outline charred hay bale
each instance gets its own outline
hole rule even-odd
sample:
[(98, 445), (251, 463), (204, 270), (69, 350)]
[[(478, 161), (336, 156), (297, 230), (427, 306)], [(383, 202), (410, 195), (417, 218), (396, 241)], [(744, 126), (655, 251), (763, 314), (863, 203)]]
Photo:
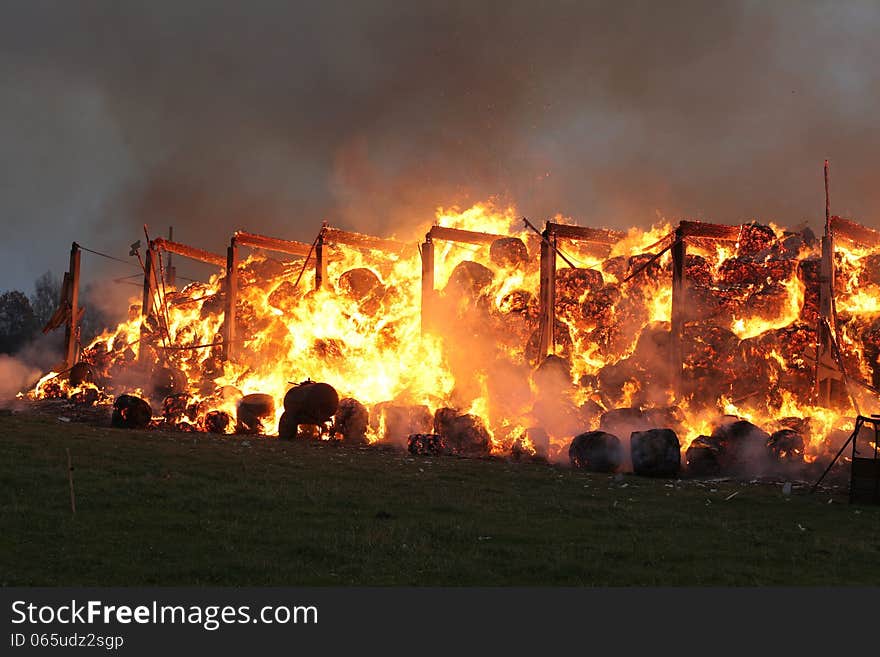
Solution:
[(599, 390), (604, 401), (608, 400), (615, 402), (621, 399), (627, 386), (638, 388), (641, 375), (640, 371), (631, 359), (625, 358), (615, 363), (604, 366), (598, 373)]
[(738, 253), (741, 255), (754, 255), (767, 249), (776, 241), (776, 235), (771, 227), (755, 223), (751, 223), (742, 225), (738, 243)]
[(287, 272), (283, 263), (272, 258), (262, 257), (255, 257), (239, 265), (238, 272), (239, 280), (240, 284), (247, 285), (278, 278)]
[(645, 431), (639, 431), (631, 433), (630, 446), (634, 474), (659, 477), (673, 477), (678, 474), (681, 464), (681, 452), (679, 439), (673, 430), (665, 428), (658, 428)]
[(671, 326), (669, 322), (650, 322), (640, 333), (635, 348), (631, 357), (633, 363), (641, 367), (664, 367), (668, 365), (671, 332)]
[(734, 256), (723, 261), (718, 269), (718, 279), (719, 285), (737, 287), (742, 287), (762, 284), (766, 280), (767, 276), (765, 268), (759, 263), (747, 257), (741, 256)]
[(401, 444), (405, 442), (409, 435), (419, 433), (431, 433), (433, 417), (427, 406), (402, 404), (390, 401), (377, 404), (372, 407), (370, 413), (370, 427), (385, 441)]
[(720, 326), (701, 324), (685, 326), (684, 335), (684, 366), (697, 376), (728, 371), (733, 361), (734, 353), (741, 340), (730, 330)]
[(602, 271), (609, 275), (613, 276), (619, 283), (621, 281), (626, 277), (628, 268), (628, 258), (625, 256), (616, 256), (606, 259), (602, 264)]
[(654, 428), (662, 428), (671, 429), (677, 432), (681, 431), (684, 425), (685, 417), (681, 409), (677, 406), (659, 406), (641, 410), (646, 422)]
[(270, 306), (279, 310), (285, 313), (291, 313), (296, 307), (302, 297), (301, 291), (290, 281), (284, 280), (277, 286), (272, 291), (267, 297), (267, 301)]
[(770, 453), (768, 447), (769, 434), (753, 424), (745, 420), (739, 420), (721, 424), (714, 429), (710, 437), (719, 446), (719, 461), (722, 473), (743, 474), (762, 470), (769, 462)]
[(768, 437), (767, 446), (774, 458), (778, 461), (784, 463), (803, 463), (804, 459), (805, 442), (803, 436), (798, 432), (789, 428), (785, 428), (775, 432)]
[(237, 423), (236, 430), (240, 433), (262, 433), (264, 428), (264, 422), (272, 418), (275, 412), (275, 403), (272, 396), (264, 393), (252, 393), (242, 397), (237, 406)]
[(583, 321), (582, 328), (589, 329), (599, 326), (609, 326), (614, 320), (614, 307), (621, 295), (620, 291), (616, 286), (606, 285), (601, 288), (588, 294), (580, 306), (580, 317)]
[(191, 397), (188, 393), (176, 393), (165, 397), (162, 403), (163, 416), (167, 424), (173, 424), (181, 420), (187, 413)]
[(205, 431), (211, 433), (224, 434), (228, 433), (233, 424), (232, 417), (226, 412), (219, 410), (212, 410), (205, 415), (204, 422)]
[(118, 428), (141, 429), (147, 428), (152, 418), (152, 410), (149, 404), (143, 399), (132, 395), (125, 394), (118, 396), (114, 403), (114, 408), (111, 420), (111, 425)]
[(150, 385), (151, 397), (155, 399), (163, 399), (166, 397), (180, 393), (186, 392), (188, 387), (188, 382), (186, 374), (177, 368), (169, 367), (160, 367), (155, 370), (151, 377)]
[(713, 277), (711, 267), (708, 261), (703, 257), (696, 254), (687, 253), (685, 259), (684, 273), (686, 283), (691, 287), (708, 287), (712, 285), (713, 281)]
[(300, 383), (288, 390), (283, 401), (283, 406), (291, 421), (297, 424), (309, 424), (320, 425), (330, 420), (339, 408), (339, 397), (335, 389), (327, 383), (309, 381)]
[[(554, 323), (554, 331), (555, 353), (564, 358), (568, 358), (571, 353), (573, 343), (570, 330), (567, 324), (557, 318)], [(533, 366), (537, 365), (543, 356), (540, 352), (540, 329), (535, 329), (531, 334), (525, 347), (525, 356), (528, 363)]]
[(720, 446), (709, 436), (701, 435), (692, 441), (685, 453), (688, 474), (697, 477), (708, 477), (720, 475), (721, 469)]
[(434, 456), (439, 456), (448, 452), (441, 436), (436, 434), (411, 434), (407, 440), (407, 448), (408, 452), (415, 455)]
[(684, 309), (685, 321), (692, 322), (710, 323), (720, 325), (728, 325), (732, 323), (735, 317), (741, 317), (748, 311), (744, 309), (750, 289), (744, 288), (694, 287), (687, 292), (687, 304)]
[(514, 237), (506, 237), (494, 240), (490, 246), (490, 259), (496, 265), (502, 267), (518, 267), (528, 262), (529, 258), (527, 247), (521, 239)]
[(872, 383), (876, 388), (880, 383), (880, 365), (878, 365), (878, 358), (880, 358), (880, 318), (877, 318), (862, 328), (859, 334), (863, 345), (865, 357), (872, 369)]
[(346, 442), (362, 444), (367, 442), (366, 435), (369, 422), (369, 413), (366, 407), (354, 398), (345, 398), (340, 401), (334, 417), (334, 432), (341, 435)]
[(497, 306), (498, 310), (505, 314), (517, 314), (533, 316), (537, 313), (538, 307), (537, 301), (533, 293), (523, 290), (513, 290), (502, 297)]
[(84, 383), (94, 382), (94, 374), (91, 366), (89, 363), (81, 361), (73, 365), (68, 374), (69, 382), (71, 386), (78, 386)]
[(70, 401), (76, 404), (91, 406), (97, 403), (100, 397), (99, 391), (93, 387), (86, 387), (79, 390), (70, 396)]
[(516, 433), (513, 437), (510, 450), (511, 457), (515, 460), (519, 460), (525, 457), (531, 457), (539, 459), (546, 459), (549, 452), (550, 442), (550, 437), (546, 430), (542, 427), (529, 427), (522, 431)]
[(602, 274), (598, 269), (576, 268), (567, 267), (558, 270), (556, 277), (556, 296), (557, 302), (568, 299), (576, 301), (586, 292), (595, 292), (602, 288), (604, 281)]
[(623, 460), (623, 450), (618, 436), (602, 431), (590, 431), (575, 436), (569, 447), (569, 456), (572, 467), (597, 472), (612, 473), (618, 470)]
[(201, 300), (200, 315), (201, 319), (218, 316), (224, 312), (225, 297), (225, 293), (216, 293)]
[(880, 254), (875, 253), (864, 256), (858, 260), (858, 274), (857, 281), (859, 286), (866, 286), (871, 285), (880, 286)]
[(493, 272), (483, 265), (476, 262), (464, 260), (456, 265), (451, 274), (443, 294), (461, 295), (476, 298), (491, 284), (494, 278)]
[(819, 281), (821, 273), (821, 259), (818, 257), (811, 257), (799, 261), (797, 267), (798, 278), (804, 289), (804, 299), (800, 314), (800, 320), (813, 324), (818, 321), (819, 311)]
[(790, 293), (787, 287), (778, 281), (762, 286), (750, 295), (746, 303), (746, 307), (750, 318), (759, 318), (766, 321), (776, 320), (784, 315), (790, 307)]
[(659, 259), (652, 260), (656, 254), (649, 253), (633, 255), (629, 257), (627, 263), (627, 271), (625, 277), (633, 276), (637, 271), (641, 271), (638, 275), (647, 279), (663, 276), (664, 268)]
[(371, 270), (367, 268), (355, 268), (345, 272), (338, 278), (338, 287), (341, 292), (354, 299), (358, 300), (362, 300), (372, 295), (381, 294), (383, 287), (382, 283), (378, 276)]
[(435, 434), (440, 435), (452, 453), (464, 456), (471, 456), (475, 457), (489, 455), (491, 448), (491, 439), (488, 432), (480, 418), (471, 414), (460, 414), (457, 410), (450, 408), (439, 408), (435, 414), (433, 423)]

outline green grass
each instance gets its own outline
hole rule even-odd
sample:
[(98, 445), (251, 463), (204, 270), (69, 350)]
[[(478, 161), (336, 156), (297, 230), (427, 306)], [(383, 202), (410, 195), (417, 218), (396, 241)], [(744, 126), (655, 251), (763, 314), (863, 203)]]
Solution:
[[(800, 488), (785, 498), (779, 486), (730, 482), (667, 481), (627, 476), (621, 480), (541, 464), (447, 458), (417, 458), (394, 450), (283, 442), (270, 439), (123, 431), (19, 414), (0, 418), (0, 585), (783, 585), (880, 584), (880, 508), (849, 506), (844, 496), (808, 495)], [(73, 457), (77, 514), (70, 513), (66, 447)]]

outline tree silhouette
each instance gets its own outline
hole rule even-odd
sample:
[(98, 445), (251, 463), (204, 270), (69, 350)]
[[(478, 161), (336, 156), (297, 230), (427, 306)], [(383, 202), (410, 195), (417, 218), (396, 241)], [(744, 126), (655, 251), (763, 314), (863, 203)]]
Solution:
[(19, 290), (4, 292), (0, 297), (0, 353), (14, 353), (33, 337), (36, 327), (36, 322), (33, 310), (27, 296)]

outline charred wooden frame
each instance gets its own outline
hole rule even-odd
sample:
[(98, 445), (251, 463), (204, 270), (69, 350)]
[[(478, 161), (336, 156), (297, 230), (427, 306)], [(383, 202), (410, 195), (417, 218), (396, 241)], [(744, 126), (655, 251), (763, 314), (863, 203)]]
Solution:
[(552, 353), (555, 348), (555, 339), (556, 263), (558, 244), (559, 239), (567, 239), (587, 243), (599, 254), (608, 255), (613, 244), (623, 238), (624, 234), (616, 231), (576, 226), (547, 222), (544, 230), (541, 234), (539, 306), (540, 310), (539, 325), (539, 356), (542, 358)]
[(71, 248), (69, 269), (65, 276), (65, 283), (62, 287), (62, 297), (60, 305), (69, 307), (69, 313), (65, 329), (65, 368), (70, 368), (78, 361), (79, 353), (78, 345), (79, 339), (79, 324), (80, 314), (78, 305), (79, 301), (79, 288), (81, 253), (79, 245), (73, 241)]
[(481, 245), (487, 245), (506, 236), (461, 229), (444, 227), (434, 225), (428, 232), (420, 249), (422, 266), (421, 275), (421, 326), (423, 333), (431, 327), (433, 305), (435, 296), (435, 264), (434, 241), (440, 240)]

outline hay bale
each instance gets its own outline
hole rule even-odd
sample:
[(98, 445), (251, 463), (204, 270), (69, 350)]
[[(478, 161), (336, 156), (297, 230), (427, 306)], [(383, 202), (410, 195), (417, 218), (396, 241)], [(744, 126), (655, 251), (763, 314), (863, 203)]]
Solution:
[(525, 244), (521, 239), (514, 237), (505, 237), (494, 240), (490, 246), (490, 258), (493, 263), (500, 267), (517, 267), (527, 263), (529, 259), (528, 250)]
[(264, 427), (264, 421), (273, 417), (275, 412), (275, 402), (271, 395), (260, 393), (254, 393), (242, 397), (237, 406), (237, 424), (236, 431), (240, 433), (263, 433)]
[(602, 431), (590, 431), (576, 436), (569, 445), (569, 456), (572, 467), (597, 472), (612, 473), (618, 470), (623, 460), (623, 452), (619, 438), (612, 434)]
[(415, 455), (436, 456), (440, 456), (448, 451), (441, 436), (436, 434), (413, 434), (408, 437), (407, 446), (408, 452)]
[(142, 429), (147, 428), (152, 418), (152, 410), (148, 402), (138, 397), (132, 395), (124, 394), (118, 397), (114, 402), (114, 408), (111, 420), (112, 426), (119, 428)]
[(338, 409), (334, 417), (334, 433), (341, 435), (346, 442), (362, 444), (367, 442), (366, 435), (369, 422), (369, 413), (366, 407), (354, 398), (345, 398), (339, 401)]
[(488, 455), (491, 450), (491, 438), (481, 419), (471, 414), (459, 414), (457, 410), (450, 408), (439, 408), (435, 414), (434, 419), (434, 433), (441, 436), (451, 452), (458, 455), (475, 457)]
[(673, 477), (677, 475), (681, 466), (680, 442), (675, 432), (670, 429), (653, 429), (645, 431), (638, 431), (631, 434), (630, 448), (633, 467), (633, 471), (639, 475), (659, 477)]

